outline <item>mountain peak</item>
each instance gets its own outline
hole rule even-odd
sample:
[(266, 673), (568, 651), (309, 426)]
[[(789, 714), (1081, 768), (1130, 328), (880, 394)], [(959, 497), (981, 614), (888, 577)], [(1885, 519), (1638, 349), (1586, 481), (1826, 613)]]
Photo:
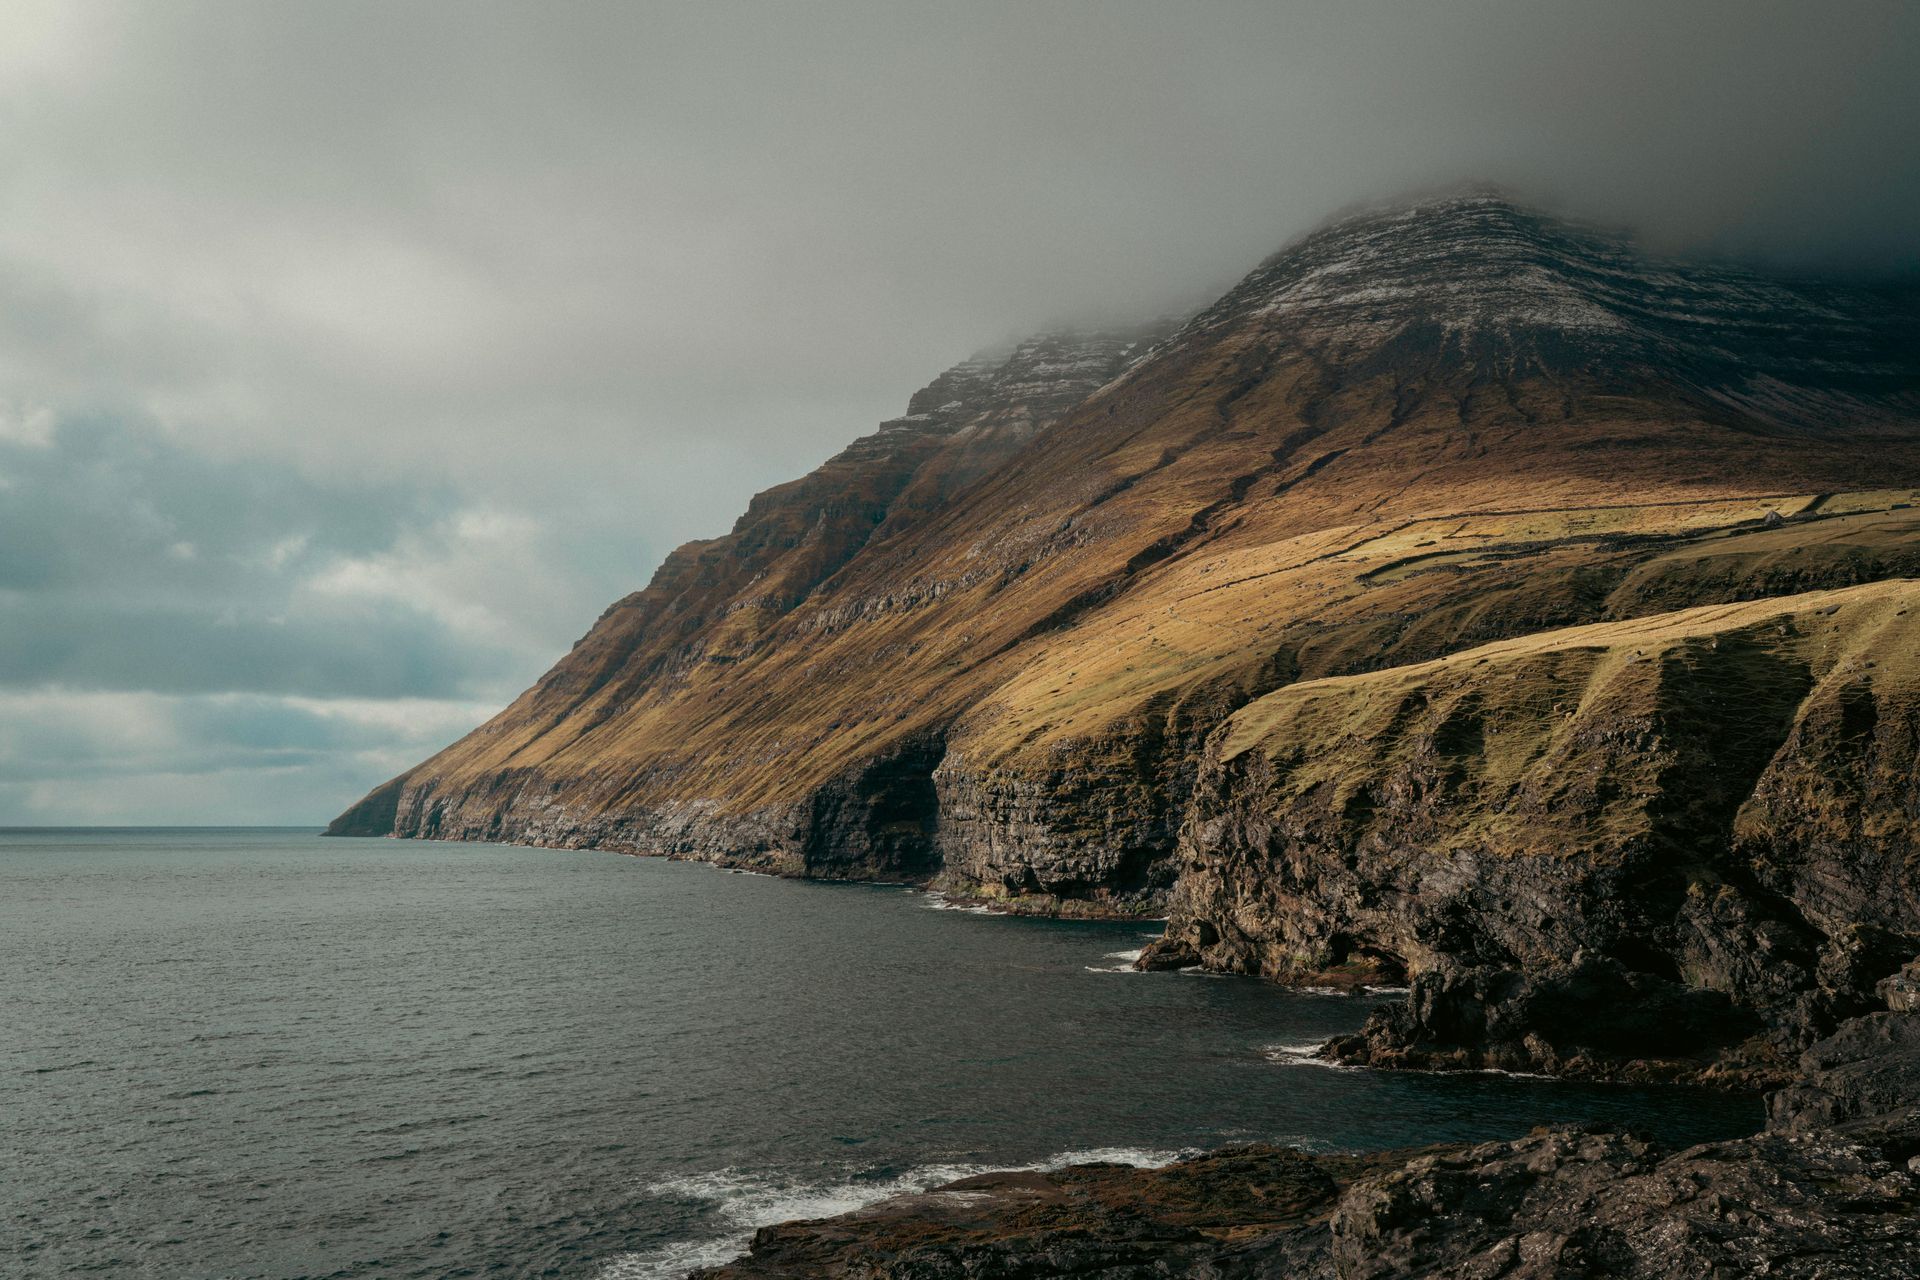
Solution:
[(1314, 231), (1269, 258), (1202, 318), (1213, 322), (1250, 315), (1282, 318), (1314, 335), (1330, 339), (1386, 336), (1412, 323), (1433, 323), (1450, 336), (1538, 329), (1602, 333), (1626, 329), (1619, 296), (1628, 286), (1648, 284), (1648, 272), (1624, 239), (1562, 222), (1489, 190), (1427, 198), (1353, 214)]
[(911, 397), (906, 418), (894, 420), (889, 426), (968, 422), (989, 414), (998, 419), (1017, 417), (1035, 423), (1053, 418), (1126, 370), (1177, 326), (1175, 321), (1162, 319), (1136, 325), (1100, 328), (1061, 328), (1033, 335), (1010, 344), (986, 348), (947, 370)]
[(1347, 360), (1389, 353), (1513, 374), (1527, 368), (1559, 373), (1662, 365), (1703, 383), (1744, 382), (1762, 375), (1790, 382), (1829, 383), (1912, 377), (1912, 307), (1892, 305), (1869, 291), (1781, 278), (1729, 263), (1661, 259), (1644, 251), (1628, 235), (1532, 209), (1497, 189), (1477, 188), (1367, 209), (1336, 219), (1271, 256), (1187, 328), (1187, 335), (1251, 324)]

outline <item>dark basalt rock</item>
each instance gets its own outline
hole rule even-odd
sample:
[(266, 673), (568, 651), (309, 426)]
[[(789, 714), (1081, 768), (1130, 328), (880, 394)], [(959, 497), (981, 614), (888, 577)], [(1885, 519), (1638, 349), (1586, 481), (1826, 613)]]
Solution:
[[(1296, 1151), (1258, 1146), (1224, 1150), (1157, 1170), (1096, 1163), (1046, 1172), (1015, 1172), (970, 1178), (924, 1193), (899, 1197), (841, 1217), (765, 1227), (755, 1235), (747, 1258), (697, 1275), (713, 1280), (759, 1277), (865, 1277), (874, 1280), (956, 1280), (961, 1277), (1096, 1276), (1111, 1280), (1214, 1274), (1252, 1274), (1285, 1256), (1291, 1266), (1313, 1265), (1326, 1257), (1325, 1221), (1346, 1183), (1361, 1173), (1399, 1163), (1392, 1157), (1317, 1158)], [(1257, 1239), (1258, 1249), (1244, 1250), (1239, 1240)]]
[(1416, 976), (1407, 1002), (1378, 1009), (1360, 1033), (1332, 1041), (1328, 1056), (1354, 1064), (1427, 1069), (1491, 1069), (1641, 1080), (1689, 1078), (1698, 1074), (1723, 1046), (1745, 1039), (1761, 1028), (1757, 1016), (1732, 1004), (1726, 995), (1629, 969), (1614, 959), (1581, 957), (1559, 971), (1533, 972), (1497, 968), (1446, 966)]
[(1402, 1170), (1348, 1190), (1330, 1222), (1332, 1268), (1320, 1273), (1346, 1280), (1398, 1280), (1402, 1277), (1505, 1277), (1514, 1280), (1601, 1276), (1653, 1280), (1682, 1275), (1714, 1277), (1904, 1277), (1920, 1269), (1920, 1181), (1869, 1145), (1831, 1133), (1799, 1135), (1769, 1134), (1667, 1154), (1633, 1136), (1556, 1131), (1413, 1160)]
[(1920, 1015), (1908, 1012), (1888, 1012), (1855, 1019), (1807, 1050), (1800, 1058), (1801, 1080), (1768, 1098), (1769, 1128), (1790, 1134), (1835, 1129), (1875, 1141), (1888, 1157), (1904, 1162), (1920, 1154)]
[(1912, 1012), (1920, 1009), (1920, 959), (1906, 965), (1897, 973), (1876, 984), (1876, 991), (1891, 1010), (1898, 1012)]
[(874, 1280), (1094, 1276), (1105, 1280), (1287, 1278), (1291, 1280), (1412, 1280), (1423, 1278), (1530, 1280), (1788, 1277), (1818, 1280), (1893, 1280), (1920, 1274), (1920, 1176), (1908, 1164), (1920, 1147), (1920, 1016), (1888, 1013), (1851, 1021), (1804, 1056), (1808, 1080), (1775, 1098), (1768, 1132), (1672, 1152), (1634, 1135), (1577, 1129), (1540, 1130), (1519, 1140), (1359, 1157), (1326, 1157), (1258, 1146), (1227, 1150), (1151, 1171), (1105, 1164), (977, 1177), (835, 1218), (763, 1228), (746, 1258), (702, 1274), (710, 1280), (833, 1276)]

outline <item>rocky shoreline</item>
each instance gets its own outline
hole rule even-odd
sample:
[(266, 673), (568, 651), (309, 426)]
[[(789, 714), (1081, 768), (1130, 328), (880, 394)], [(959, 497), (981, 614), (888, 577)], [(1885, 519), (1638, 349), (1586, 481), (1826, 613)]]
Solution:
[(694, 1274), (704, 1280), (801, 1280), (804, 1276), (892, 1280), (1094, 1277), (1110, 1280), (1232, 1280), (1237, 1277), (1344, 1280), (1618, 1277), (1663, 1280), (1676, 1275), (1892, 1280), (1920, 1274), (1920, 1019), (1905, 981), (1889, 990), (1891, 1009), (1852, 1019), (1799, 1056), (1794, 1083), (1769, 1095), (1766, 1127), (1749, 1137), (1673, 1150), (1628, 1132), (1543, 1129), (1515, 1140), (1371, 1154), (1322, 1156), (1260, 1145), (1221, 1150), (1153, 1170), (1106, 1164), (984, 1175), (831, 1218), (763, 1227), (744, 1258)]

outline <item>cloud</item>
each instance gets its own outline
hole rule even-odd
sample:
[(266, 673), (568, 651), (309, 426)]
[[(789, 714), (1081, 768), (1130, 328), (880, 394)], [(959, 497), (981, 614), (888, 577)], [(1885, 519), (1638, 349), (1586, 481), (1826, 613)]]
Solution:
[[(682, 540), (725, 530), (752, 492), (800, 473), (901, 407), (912, 390), (974, 348), (1067, 319), (1133, 316), (1201, 302), (1283, 242), (1349, 204), (1467, 178), (1493, 179), (1589, 216), (1637, 224), (1660, 243), (1872, 272), (1920, 268), (1919, 7), (1894, 3), (1317, 3), (629, 4), (15, 2), (0, 19), (0, 535), (0, 693), (504, 701)], [(336, 807), (361, 788), (315, 760), (283, 774), (301, 815)], [(206, 818), (225, 813), (215, 773), (199, 773)], [(237, 763), (229, 798), (257, 809), (253, 778)], [(169, 724), (228, 740), (176, 707)], [(84, 785), (56, 789), (83, 815)]]
[(458, 736), (518, 690), (552, 659), (557, 626), (584, 627), (570, 604), (569, 575), (541, 572), (550, 533), (538, 520), (468, 507), (453, 491), (388, 481), (352, 485), (309, 478), (284, 465), (216, 458), (170, 442), (154, 423), (113, 419), (61, 421), (36, 410), (11, 417), (28, 428), (0, 432), (0, 821), (322, 820), (337, 803)]
[[(314, 483), (285, 468), (213, 459), (171, 444), (151, 426), (98, 420), (42, 427), (30, 436), (0, 437), (0, 600), (0, 686), (403, 697), (497, 694), (503, 683), (524, 674), (547, 636), (524, 634), (483, 599), (462, 600), (460, 568), (488, 523), (450, 495), (389, 484), (345, 486)], [(526, 520), (513, 527), (513, 542), (533, 546), (540, 530)]]
[(147, 693), (0, 690), (0, 822), (18, 824), (100, 823), (134, 825), (215, 821), (230, 824), (324, 823), (333, 811), (335, 797), (397, 772), (457, 736), (491, 709), (489, 704), (420, 699), (376, 700), (279, 698), (240, 694), (174, 695)]

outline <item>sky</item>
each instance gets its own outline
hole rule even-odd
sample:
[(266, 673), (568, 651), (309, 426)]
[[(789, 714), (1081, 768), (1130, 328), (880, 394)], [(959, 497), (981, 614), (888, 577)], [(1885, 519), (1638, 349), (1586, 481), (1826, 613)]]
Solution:
[(1543, 205), (1638, 228), (1657, 248), (1763, 257), (1800, 269), (1912, 273), (1920, 255), (1920, 6), (1895, 3), (1055, 3), (877, 4), (97, 3), (8, 0), (0, 20), (0, 823), (319, 823), (505, 705), (681, 541), (724, 533), (753, 492), (803, 472), (904, 406), (909, 393), (975, 349), (1047, 327), (1148, 316), (1201, 304), (1288, 240), (1355, 204), (1468, 181), (1500, 183)]

